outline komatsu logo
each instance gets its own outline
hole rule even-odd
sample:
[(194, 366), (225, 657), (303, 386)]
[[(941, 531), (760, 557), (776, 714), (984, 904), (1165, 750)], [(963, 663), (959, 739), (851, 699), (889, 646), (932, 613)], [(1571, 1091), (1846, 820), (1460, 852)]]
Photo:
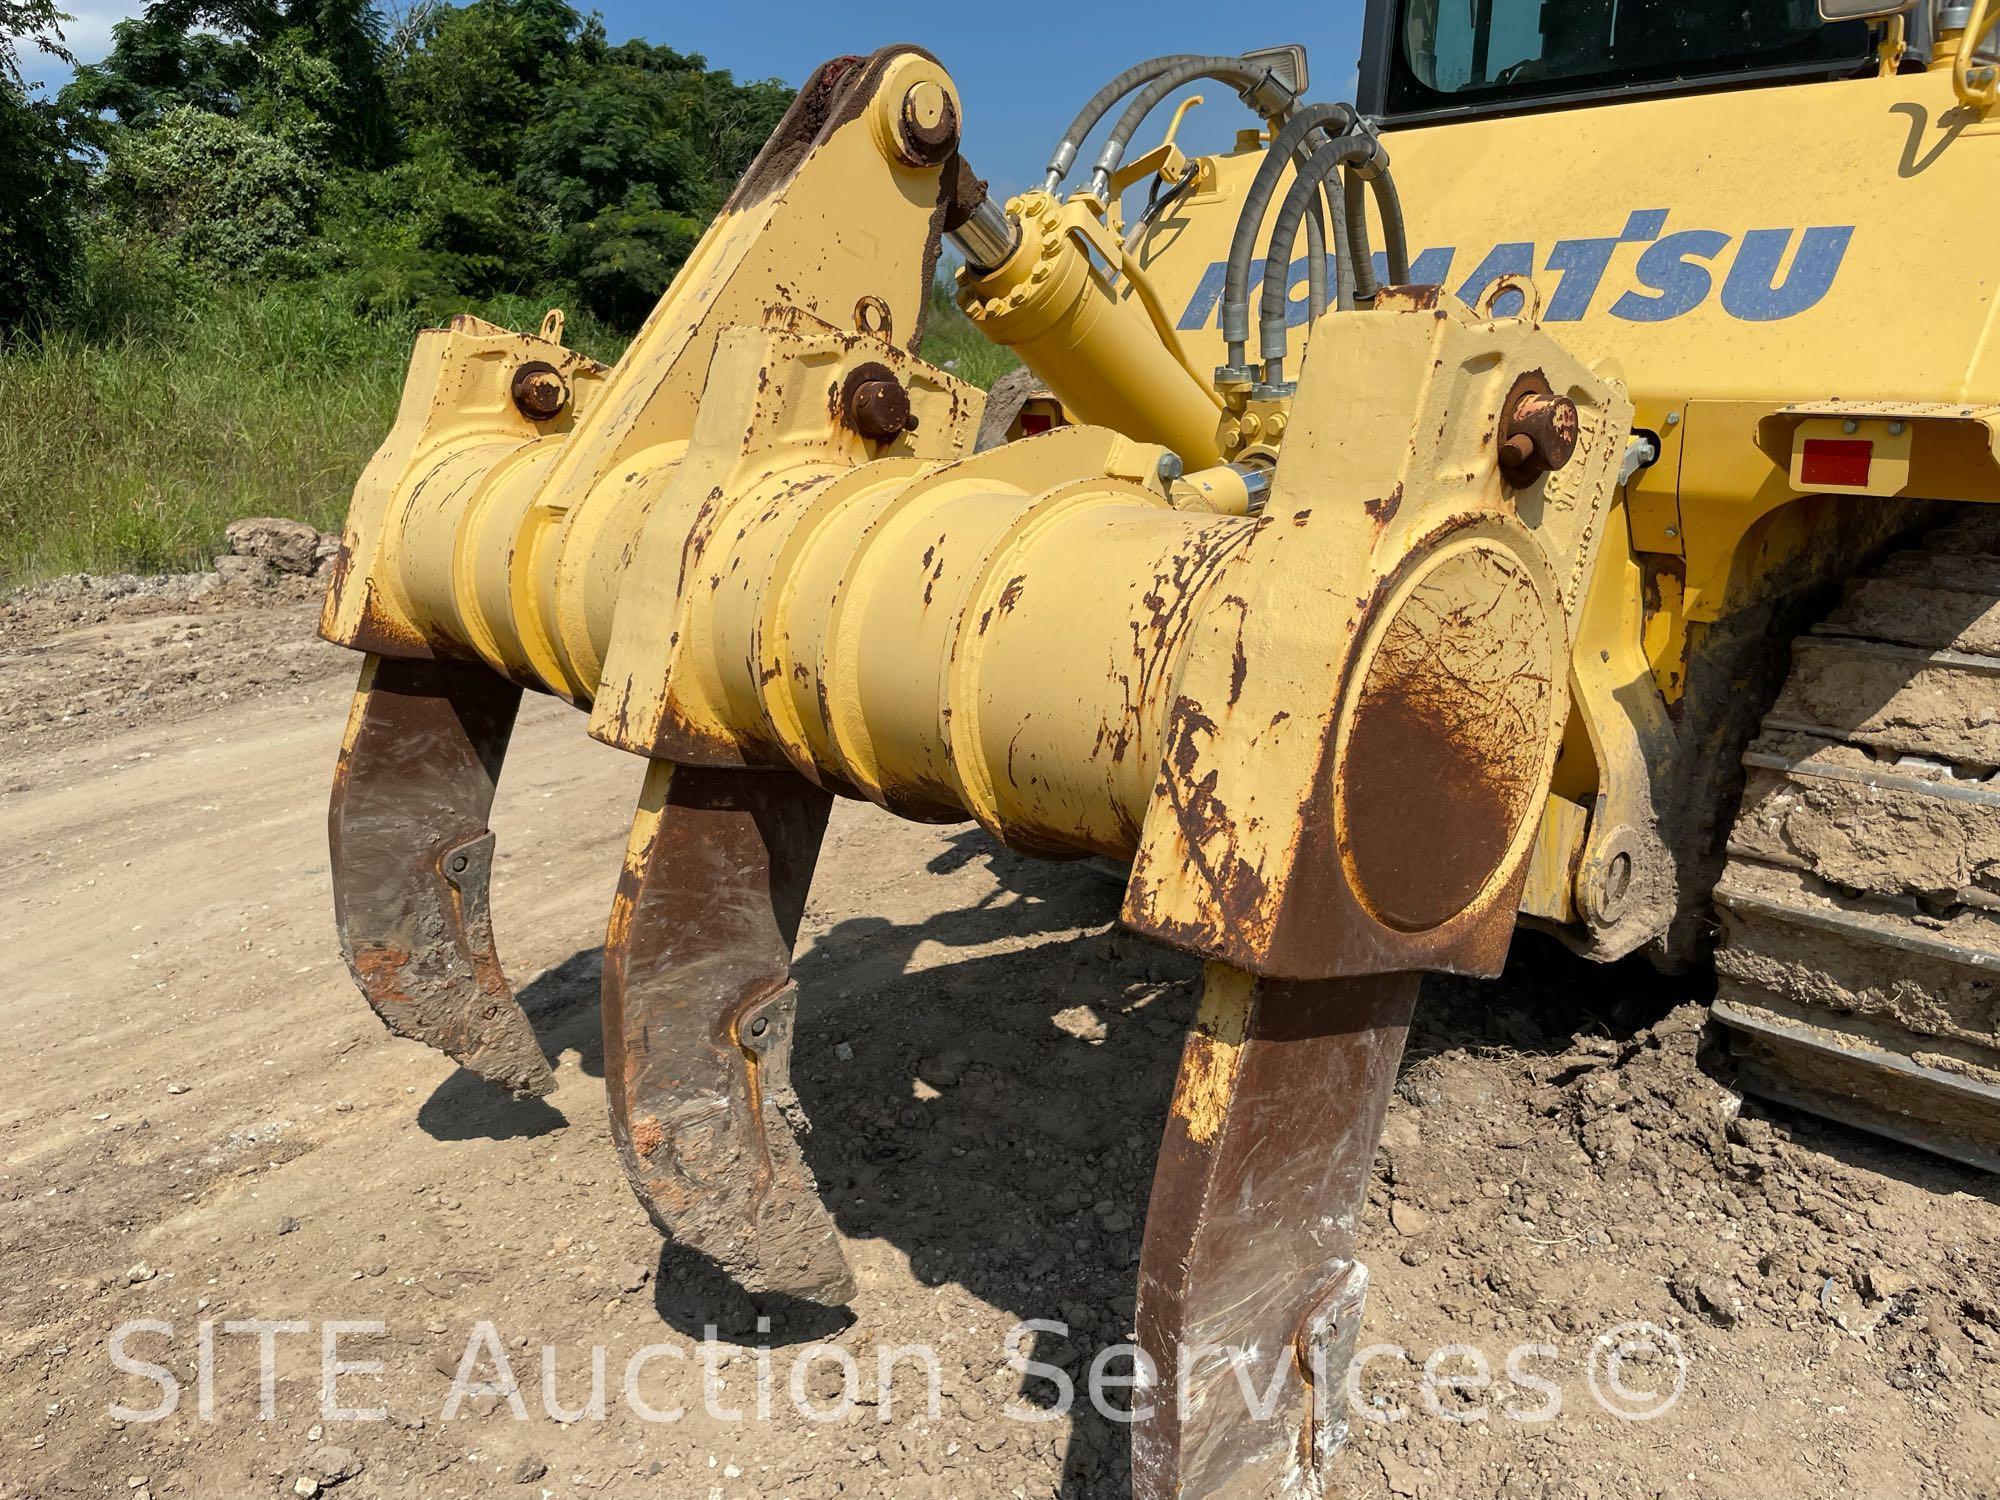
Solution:
[[(1720, 304), (1726, 315), (1745, 322), (1772, 322), (1796, 316), (1821, 302), (1836, 278), (1854, 232), (1853, 226), (1755, 229), (1743, 234), (1725, 268), (1721, 260), (1735, 236), (1715, 230), (1689, 229), (1666, 233), (1668, 209), (1632, 211), (1619, 235), (1556, 241), (1539, 269), (1560, 277), (1540, 314), (1545, 322), (1579, 321), (1596, 312), (1634, 323), (1658, 323), (1681, 317), (1708, 302), (1720, 280)], [(1411, 283), (1447, 286), (1462, 263), (1472, 267), (1453, 291), (1472, 306), (1501, 275), (1536, 276), (1537, 245), (1532, 242), (1502, 242), (1473, 261), (1451, 246), (1427, 248), (1411, 262)], [(1180, 330), (1200, 329), (1216, 321), (1227, 267), (1219, 261), (1206, 270), (1179, 322)], [(1288, 323), (1297, 327), (1309, 318), (1308, 261), (1304, 256), (1290, 264)], [(1632, 269), (1630, 286), (1604, 286), (1615, 250), (1623, 244), (1646, 244)], [(1387, 279), (1386, 255), (1376, 252), (1373, 263), (1378, 280)], [(1263, 261), (1252, 261), (1251, 287), (1263, 279)], [(1503, 315), (1517, 308), (1496, 306)]]

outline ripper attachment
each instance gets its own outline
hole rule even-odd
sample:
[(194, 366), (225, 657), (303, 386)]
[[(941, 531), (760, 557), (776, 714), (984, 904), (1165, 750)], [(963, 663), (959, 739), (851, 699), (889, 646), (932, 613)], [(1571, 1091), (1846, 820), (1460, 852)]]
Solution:
[[(384, 1018), (516, 1089), (546, 1089), (547, 1068), (494, 963), (484, 916), (485, 818), (520, 683), (587, 707), (593, 736), (651, 761), (608, 932), (602, 1008), (613, 1132), (630, 1182), (662, 1230), (756, 1291), (840, 1301), (852, 1285), (799, 1147), (789, 1068), (792, 944), (833, 794), (930, 821), (974, 820), (1020, 851), (1129, 861), (1125, 925), (1207, 960), (1200, 1017), (1185, 1047), (1147, 1222), (1137, 1316), (1151, 1371), (1134, 1434), (1135, 1492), (1144, 1499), (1317, 1478), (1342, 1434), (1336, 1404), (1367, 1288), (1352, 1236), (1420, 972), (1496, 973), (1506, 951), (1569, 708), (1567, 663), (1631, 418), (1622, 393), (1522, 319), (1492, 320), (1397, 290), (1318, 320), (1295, 387), (1224, 404), (1153, 314), (1105, 280), (1117, 246), (1087, 200), (1021, 199), (1021, 221), (996, 209), (945, 143), (960, 115), (949, 77), (926, 55), (895, 48), (818, 72), (619, 365), (607, 373), (547, 340), (468, 323), (422, 336), (397, 427), (358, 487), (323, 633), (369, 653), (334, 801), (336, 887), (355, 972)], [(914, 354), (941, 232), (979, 239), (962, 292), (990, 332), (1019, 348), (1078, 422), (973, 456), (983, 396)], [(569, 399), (545, 419), (514, 399), (523, 368), (558, 371)], [(1227, 1393), (1248, 1386), (1274, 1405), (1256, 1421)], [(1244, 446), (1251, 415), (1284, 441)]]

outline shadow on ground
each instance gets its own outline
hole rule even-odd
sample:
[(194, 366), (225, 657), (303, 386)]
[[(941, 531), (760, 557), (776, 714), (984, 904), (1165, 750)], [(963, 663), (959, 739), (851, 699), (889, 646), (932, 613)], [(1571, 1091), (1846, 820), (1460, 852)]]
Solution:
[[(955, 1283), (1011, 1320), (1051, 1319), (1070, 1331), (1024, 1339), (1023, 1353), (1080, 1379), (1096, 1351), (1130, 1338), (1135, 1272), (1157, 1147), (1183, 1035), (1196, 1003), (1199, 964), (1117, 931), (1118, 887), (1085, 867), (1024, 860), (968, 829), (931, 863), (942, 876), (982, 863), (992, 879), (982, 900), (912, 922), (857, 916), (828, 927), (795, 960), (799, 999), (792, 1078), (812, 1127), (803, 1148), (842, 1234), (896, 1246), (924, 1287)], [(1427, 1105), (1431, 1077), (1452, 1053), (1502, 1049), (1529, 1057), (1565, 1054), (1587, 1037), (1625, 1043), (1698, 991), (1699, 981), (1658, 977), (1642, 964), (1590, 965), (1545, 937), (1522, 933), (1499, 984), (1437, 976), (1426, 983), (1398, 1087), (1410, 1101)], [(659, 1317), (691, 1339), (711, 1329), (743, 1344), (797, 1345), (834, 1337), (854, 1324), (853, 1313), (798, 1300), (753, 1298), (704, 1256), (665, 1243), (654, 1288)], [(595, 1003), (602, 950), (585, 950), (526, 987), (522, 999), (552, 1057), (574, 1048), (589, 1073), (603, 1072)], [(423, 1105), (423, 1128), (446, 1139), (542, 1134), (564, 1120), (548, 1102), (511, 1102), (461, 1071)], [(1061, 1494), (1076, 1499), (1127, 1495), (1129, 1428), (1079, 1402), (1062, 1456)], [(941, 1353), (991, 1388), (1002, 1350), (997, 1330), (969, 1336), (941, 1328)], [(1879, 1171), (1888, 1148), (1825, 1125), (1826, 1150), (1863, 1153)], [(1046, 1400), (1048, 1384), (1012, 1381), (1024, 1401)]]

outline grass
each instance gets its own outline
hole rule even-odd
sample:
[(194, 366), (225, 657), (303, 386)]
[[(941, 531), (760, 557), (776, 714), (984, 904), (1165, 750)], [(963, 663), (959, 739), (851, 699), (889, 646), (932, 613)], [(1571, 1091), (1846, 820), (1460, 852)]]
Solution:
[(922, 350), (925, 359), (984, 389), (990, 389), (995, 380), (1020, 363), (1011, 351), (986, 339), (960, 309), (943, 282), (933, 284)]
[[(1, 588), (59, 574), (198, 570), (222, 548), (225, 524), (245, 515), (280, 515), (337, 530), (358, 473), (393, 419), (418, 316), (363, 318), (322, 285), (306, 283), (263, 289), (182, 289), (138, 317), (100, 318), (90, 332), (58, 331), (0, 354), (0, 580)], [(934, 294), (923, 353), (963, 378), (985, 387), (1017, 361), (979, 335), (941, 285)], [(542, 302), (514, 297), (468, 309), (506, 327), (534, 328), (545, 310)], [(624, 340), (572, 317), (566, 339), (599, 359), (615, 359)]]

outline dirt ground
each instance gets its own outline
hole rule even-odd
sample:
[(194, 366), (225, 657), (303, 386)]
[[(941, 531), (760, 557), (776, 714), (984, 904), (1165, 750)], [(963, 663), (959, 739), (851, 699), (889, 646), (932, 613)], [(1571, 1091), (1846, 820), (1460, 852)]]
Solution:
[[(1029, 1318), (1064, 1325), (1016, 1337), (1022, 1356), (1082, 1381), (1098, 1351), (1126, 1341), (1147, 1189), (1195, 971), (1115, 930), (1115, 890), (1079, 868), (1024, 862), (970, 831), (903, 825), (867, 807), (838, 808), (800, 944), (796, 1084), (816, 1127), (805, 1141), (861, 1283), (851, 1311), (762, 1307), (661, 1242), (623, 1184), (605, 1126), (595, 1000), (602, 930), (641, 770), (552, 701), (529, 704), (500, 791), (495, 909), (501, 949), (559, 1074), (550, 1100), (516, 1104), (375, 1023), (339, 961), (330, 912), (323, 810), (355, 659), (312, 639), (312, 585), (70, 585), (0, 605), (0, 1067), (9, 1078), (0, 1205), (0, 1496), (1123, 1496), (1126, 1429), (1088, 1405), (1036, 1424), (1057, 1386), (1008, 1365), (1008, 1332)], [(1701, 982), (1584, 965), (1525, 936), (1503, 981), (1429, 983), (1381, 1152), (1361, 1244), (1373, 1273), (1359, 1416), (1336, 1485), (1351, 1496), (2000, 1496), (2000, 1221), (1994, 1180), (1840, 1128), (1741, 1101), (1699, 1067)], [(936, 1413), (921, 1360), (897, 1362), (883, 1402), (878, 1351), (922, 1343), (936, 1353)], [(321, 1387), (326, 1340), (342, 1362), (332, 1406), (383, 1409), (380, 1420), (328, 1417)], [(266, 1399), (255, 1334), (229, 1322), (283, 1321)], [(520, 1393), (451, 1394), (469, 1350), (468, 1384), (494, 1383), (505, 1358)], [(829, 1343), (853, 1354), (861, 1400), (842, 1412), (843, 1374)], [(605, 1351), (606, 1410), (585, 1411), (594, 1350)]]

